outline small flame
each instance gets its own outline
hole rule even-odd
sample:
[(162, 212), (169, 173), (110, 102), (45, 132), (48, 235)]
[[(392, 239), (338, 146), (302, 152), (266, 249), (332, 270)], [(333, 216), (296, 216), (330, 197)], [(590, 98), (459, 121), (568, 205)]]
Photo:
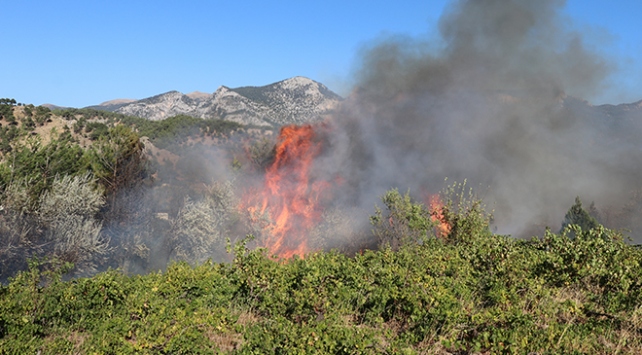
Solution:
[(428, 205), (432, 220), (437, 223), (436, 227), (436, 234), (438, 238), (444, 238), (448, 236), (451, 230), (451, 226), (448, 222), (444, 214), (444, 205), (439, 195), (435, 194), (430, 196)]
[(294, 126), (282, 126), (275, 150), (275, 157), (273, 162), (266, 170), (263, 190), (246, 194), (245, 203), (252, 219), (256, 220), (258, 216), (268, 215), (269, 221), (262, 228), (265, 234), (261, 242), (269, 251), (271, 255), (276, 255), (281, 258), (290, 258), (298, 254), (301, 258), (310, 251), (307, 238), (310, 230), (320, 222), (322, 211), (319, 201), (321, 195), (330, 184), (325, 181), (313, 181), (310, 174), (313, 161), (320, 153), (322, 148), (322, 141), (318, 138), (312, 125)]

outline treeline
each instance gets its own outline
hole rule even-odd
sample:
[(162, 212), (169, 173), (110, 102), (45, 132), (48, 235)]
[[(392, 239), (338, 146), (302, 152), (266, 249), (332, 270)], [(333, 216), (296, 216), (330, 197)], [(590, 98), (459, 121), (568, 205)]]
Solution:
[[(50, 109), (42, 106), (34, 107), (34, 105), (25, 105), (17, 103), (15, 99), (8, 99), (4, 98), (0, 100), (0, 121), (4, 121), (5, 124), (0, 124), (0, 154), (4, 154), (11, 151), (13, 141), (27, 134), (38, 126), (43, 126), (52, 114)], [(14, 108), (21, 105), (23, 115), (19, 120), (14, 114)]]
[(148, 137), (158, 148), (166, 148), (173, 144), (182, 144), (190, 137), (209, 136), (219, 136), (228, 134), (233, 131), (248, 127), (234, 122), (215, 119), (203, 119), (185, 115), (178, 115), (162, 120), (155, 121), (137, 117), (93, 109), (64, 109), (55, 113), (68, 120), (75, 120), (74, 129), (77, 133), (83, 131), (89, 134), (91, 139), (95, 139), (104, 133), (108, 127), (117, 124), (123, 124), (129, 126), (141, 136)]

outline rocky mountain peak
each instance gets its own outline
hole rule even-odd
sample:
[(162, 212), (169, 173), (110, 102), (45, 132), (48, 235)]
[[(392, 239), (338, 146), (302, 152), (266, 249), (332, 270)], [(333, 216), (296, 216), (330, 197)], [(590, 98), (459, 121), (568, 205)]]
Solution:
[(212, 95), (207, 93), (197, 91), (194, 91), (185, 95), (195, 100), (204, 100), (210, 97)]
[(189, 94), (183, 94), (177, 91), (173, 91), (132, 102), (127, 102), (113, 106), (113, 111), (128, 115), (137, 116), (153, 120), (160, 120), (173, 116), (181, 114), (207, 119), (224, 119), (246, 124), (262, 126), (279, 126), (287, 124), (310, 122), (319, 119), (325, 114), (331, 112), (342, 99), (322, 84), (308, 78), (298, 76), (264, 86), (251, 86), (235, 88), (221, 86), (212, 94), (193, 92)]

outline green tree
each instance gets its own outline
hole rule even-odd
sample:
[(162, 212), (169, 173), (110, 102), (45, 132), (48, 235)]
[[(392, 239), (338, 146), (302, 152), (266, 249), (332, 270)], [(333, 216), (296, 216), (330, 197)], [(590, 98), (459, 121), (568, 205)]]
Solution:
[(5, 98), (0, 98), (0, 105), (2, 105), (15, 106), (17, 103), (15, 99)]
[(6, 158), (5, 161), (10, 167), (10, 181), (28, 181), (29, 194), (33, 199), (37, 199), (40, 194), (50, 186), (56, 176), (72, 175), (73, 176), (87, 171), (87, 163), (86, 154), (84, 150), (76, 144), (66, 139), (55, 139), (45, 145), (37, 138), (30, 138), (23, 144), (18, 144)]
[(15, 123), (15, 118), (13, 114), (13, 107), (14, 107), (16, 103), (15, 99), (1, 98), (0, 99), (0, 119), (5, 119), (9, 123)]
[(109, 128), (106, 124), (98, 122), (90, 122), (85, 125), (85, 132), (88, 133), (91, 140), (96, 140), (100, 137), (109, 133)]
[(109, 210), (113, 218), (125, 212), (116, 204), (116, 197), (120, 191), (138, 186), (148, 177), (147, 162), (144, 152), (144, 146), (140, 140), (138, 134), (125, 125), (118, 125), (108, 129), (107, 133), (99, 137), (96, 143), (92, 145), (90, 152), (91, 168), (101, 184), (105, 187), (108, 198)]
[(33, 130), (36, 126), (35, 122), (33, 120), (30, 116), (25, 116), (21, 121), (23, 125), (24, 128), (28, 130)]
[(33, 116), (33, 112), (34, 106), (30, 104), (31, 105), (28, 105), (24, 106), (24, 111), (23, 111), (26, 117), (32, 118)]
[(50, 109), (46, 107), (42, 106), (36, 106), (35, 111), (34, 118), (37, 124), (41, 126), (52, 116), (52, 113)]
[(564, 218), (562, 225), (561, 232), (565, 230), (567, 226), (571, 225), (575, 225), (579, 226), (582, 230), (587, 231), (597, 228), (600, 224), (590, 213), (583, 208), (580, 198), (576, 196), (574, 205), (568, 210)]

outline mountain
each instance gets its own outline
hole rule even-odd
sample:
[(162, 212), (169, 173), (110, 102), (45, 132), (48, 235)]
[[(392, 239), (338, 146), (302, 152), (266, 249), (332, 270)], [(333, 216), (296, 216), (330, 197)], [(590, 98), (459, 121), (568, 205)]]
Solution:
[(137, 101), (129, 102), (108, 102), (91, 108), (109, 111), (146, 118), (152, 120), (160, 120), (180, 114), (209, 119), (223, 119), (240, 123), (261, 126), (277, 126), (287, 124), (310, 122), (318, 119), (323, 115), (328, 113), (343, 99), (320, 83), (304, 77), (294, 77), (273, 84), (257, 87), (250, 86), (246, 87), (232, 88), (221, 86), (212, 94), (193, 92), (189, 94), (183, 94), (177, 91), (172, 91)]
[(63, 110), (68, 108), (68, 107), (53, 105), (55, 104), (44, 103), (46, 104), (39, 105), (45, 107), (51, 110)]
[(98, 105), (86, 107), (87, 108), (99, 110), (106, 111), (114, 112), (115, 111), (119, 108), (128, 104), (136, 101), (137, 100), (129, 99), (115, 99), (113, 100), (107, 101), (102, 103)]

